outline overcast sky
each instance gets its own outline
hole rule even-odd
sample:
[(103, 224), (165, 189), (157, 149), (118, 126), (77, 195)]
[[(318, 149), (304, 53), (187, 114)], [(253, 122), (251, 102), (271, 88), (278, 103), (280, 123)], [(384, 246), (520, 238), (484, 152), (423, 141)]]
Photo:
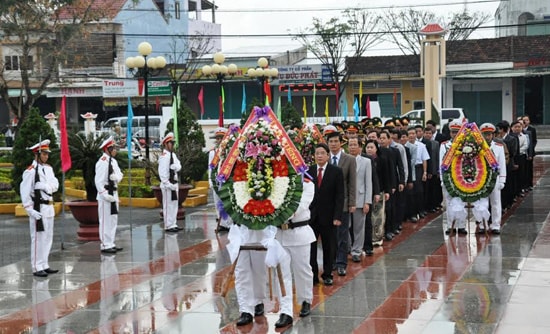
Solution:
[[(255, 37), (250, 35), (284, 35), (290, 33), (296, 33), (310, 25), (314, 16), (325, 20), (336, 16), (344, 9), (350, 7), (368, 8), (380, 13), (387, 11), (391, 5), (399, 10), (411, 7), (418, 10), (426, 10), (434, 12), (439, 15), (445, 15), (451, 12), (462, 12), (465, 2), (469, 11), (483, 11), (493, 17), (500, 1), (480, 0), (375, 0), (352, 1), (344, 0), (339, 1), (317, 0), (281, 0), (268, 2), (253, 0), (216, 0), (215, 4), (219, 7), (216, 15), (216, 23), (222, 24), (222, 51), (229, 56), (231, 50), (241, 47), (257, 46), (260, 50), (262, 45), (279, 45), (300, 44), (287, 36), (267, 36)], [(384, 44), (377, 46), (366, 55), (383, 54), (399, 54), (399, 50), (395, 49), (390, 45)], [(486, 29), (475, 34), (470, 38), (494, 38), (494, 29)], [(494, 21), (487, 23), (492, 26)]]

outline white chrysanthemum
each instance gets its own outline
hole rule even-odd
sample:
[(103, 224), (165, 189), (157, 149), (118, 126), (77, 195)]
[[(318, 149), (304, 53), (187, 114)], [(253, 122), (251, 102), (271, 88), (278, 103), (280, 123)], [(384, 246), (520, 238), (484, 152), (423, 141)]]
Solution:
[(245, 181), (239, 181), (233, 183), (234, 192), (235, 196), (236, 204), (237, 204), (239, 208), (243, 209), (244, 207), (248, 202), (251, 198), (250, 194), (248, 192), (247, 182)]
[(290, 180), (288, 177), (275, 177), (274, 180), (274, 185), (271, 193), (268, 198), (272, 203), (272, 204), (276, 210), (283, 205), (285, 197), (288, 191)]

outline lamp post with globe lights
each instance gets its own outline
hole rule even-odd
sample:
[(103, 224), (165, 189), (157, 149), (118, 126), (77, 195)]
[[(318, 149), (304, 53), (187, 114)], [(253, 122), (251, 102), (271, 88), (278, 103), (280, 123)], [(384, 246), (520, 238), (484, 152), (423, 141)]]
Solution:
[(260, 83), (261, 89), (261, 102), (264, 103), (265, 99), (266, 89), (265, 84), (274, 79), (278, 77), (278, 69), (274, 67), (269, 68), (269, 61), (264, 57), (262, 57), (257, 60), (258, 67), (254, 68), (249, 68), (247, 72), (248, 77), (255, 79)]
[(224, 124), (224, 106), (223, 108), (224, 82), (228, 76), (231, 77), (237, 73), (238, 69), (235, 64), (224, 65), (225, 57), (222, 52), (218, 52), (213, 55), (214, 65), (204, 65), (202, 68), (202, 74), (208, 77), (214, 76), (219, 85), (219, 115), (218, 126), (223, 128)]
[[(164, 57), (160, 56), (154, 57), (148, 57), (152, 52), (152, 47), (150, 43), (146, 42), (141, 42), (138, 46), (138, 51), (140, 55), (126, 58), (125, 63), (130, 73), (135, 77), (139, 79), (143, 79), (144, 87), (145, 120), (145, 153), (146, 163), (150, 162), (149, 148), (150, 144), (149, 133), (149, 112), (148, 89), (148, 81), (149, 77), (159, 74), (166, 65), (166, 61)], [(151, 176), (149, 167), (146, 168), (145, 181), (146, 185), (151, 185)], [(127, 138), (127, 140), (131, 140), (131, 138)]]

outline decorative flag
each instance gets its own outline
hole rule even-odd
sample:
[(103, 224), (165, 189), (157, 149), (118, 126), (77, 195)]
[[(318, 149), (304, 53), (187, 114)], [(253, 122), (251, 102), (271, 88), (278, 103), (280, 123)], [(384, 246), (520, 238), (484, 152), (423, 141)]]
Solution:
[(272, 101), (271, 92), (271, 88), (268, 80), (265, 80), (264, 83), (264, 87), (263, 87), (266, 98), (266, 102), (265, 105), (269, 106)]
[(369, 119), (371, 117), (370, 104), (370, 95), (367, 96), (366, 109), (366, 115)]
[(276, 112), (277, 119), (282, 122), (282, 118), (281, 103), (281, 97), (279, 94), (278, 98)]
[(204, 114), (204, 90), (202, 85), (201, 87), (198, 94), (198, 100), (200, 108), (201, 119), (203, 118)]
[(348, 103), (347, 99), (344, 99), (344, 106), (343, 115), (344, 121), (347, 121), (348, 109)]
[(325, 103), (325, 110), (326, 124), (329, 124), (330, 123), (329, 114), (329, 99), (327, 95)]
[(361, 112), (362, 100), (363, 90), (362, 81), (360, 81), (359, 90), (359, 100), (358, 102), (360, 107), (359, 109)]
[(313, 96), (312, 103), (313, 117), (315, 117), (316, 111), (316, 85), (314, 82), (313, 87)]
[(353, 107), (355, 119), (355, 122), (358, 122), (359, 120), (359, 114), (360, 112), (358, 100), (356, 97), (354, 103)]
[(132, 158), (132, 138), (133, 138), (132, 134), (133, 130), (132, 131), (133, 116), (134, 118), (133, 110), (130, 97), (128, 97), (128, 107), (127, 128), (126, 141), (128, 153), (128, 159), (131, 160)]
[(393, 106), (395, 110), (397, 107), (397, 90), (398, 89), (394, 88), (393, 97)]
[(303, 96), (303, 109), (304, 123), (307, 123), (307, 111), (306, 98), (307, 97)]
[(242, 98), (242, 105), (241, 110), (242, 114), (245, 114), (246, 112), (246, 92), (245, 85), (243, 82), (242, 87), (243, 91)]
[[(178, 121), (177, 115), (180, 105), (180, 88), (178, 84), (177, 95), (174, 97), (172, 109), (173, 126), (173, 130), (175, 139), (175, 143), (174, 147), (177, 148), (179, 144), (179, 140)], [(160, 134), (163, 135), (165, 134)]]
[(287, 99), (289, 103), (292, 101), (291, 90), (291, 86), (289, 83), (288, 88), (287, 95)]
[(68, 135), (66, 127), (66, 96), (63, 96), (61, 103), (60, 126), (61, 146), (60, 151), (61, 149), (61, 168), (64, 173), (68, 171), (72, 166), (72, 162), (68, 142)]

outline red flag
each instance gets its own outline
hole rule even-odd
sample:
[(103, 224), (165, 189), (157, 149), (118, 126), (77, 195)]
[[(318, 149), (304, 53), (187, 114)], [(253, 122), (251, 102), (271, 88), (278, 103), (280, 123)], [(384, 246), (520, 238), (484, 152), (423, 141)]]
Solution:
[[(270, 85), (267, 79), (266, 81), (265, 79), (264, 84), (264, 91), (265, 95), (267, 98), (269, 103), (271, 103), (272, 102), (271, 91)], [(263, 100), (262, 102), (264, 102)]]
[(160, 114), (160, 100), (159, 96), (156, 96), (155, 105), (155, 110), (157, 114)]
[(366, 108), (366, 114), (367, 118), (370, 118), (371, 117), (370, 104), (370, 97), (371, 96), (367, 95)]
[(63, 96), (61, 102), (60, 125), (60, 133), (61, 139), (60, 137), (61, 149), (61, 167), (63, 172), (67, 172), (72, 166), (72, 162), (68, 142), (68, 136), (66, 126), (66, 96)]
[(204, 93), (202, 85), (201, 87), (198, 94), (198, 98), (200, 109), (201, 118), (204, 114)]
[(397, 106), (397, 90), (398, 89), (394, 88), (393, 97), (393, 106), (395, 110)]

